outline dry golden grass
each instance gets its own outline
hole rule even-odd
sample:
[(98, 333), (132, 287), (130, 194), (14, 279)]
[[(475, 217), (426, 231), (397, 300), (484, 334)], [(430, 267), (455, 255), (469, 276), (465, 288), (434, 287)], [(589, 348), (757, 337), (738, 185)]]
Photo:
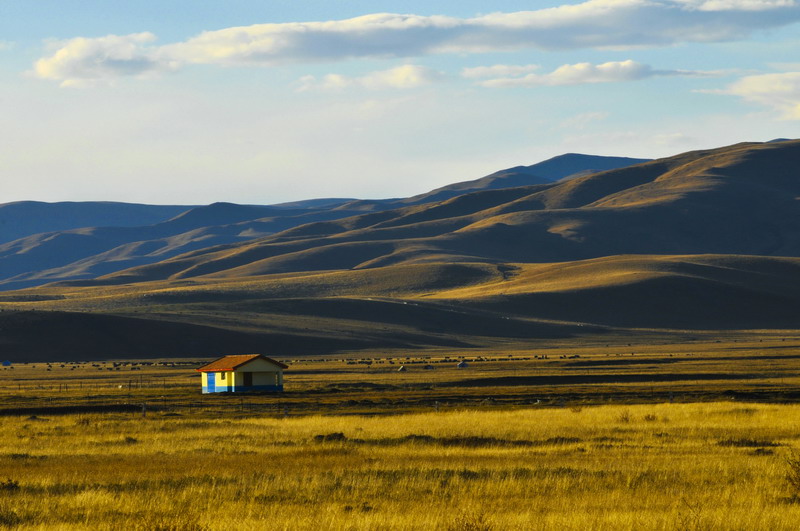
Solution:
[(0, 481), (0, 526), (22, 529), (461, 529), (743, 529), (796, 530), (800, 507), (788, 478), (787, 458), (800, 446), (800, 406), (715, 403), (593, 407), (483, 412), (465, 410), (383, 417), (343, 416), (276, 419), (103, 415), (5, 419), (0, 437), (0, 466), (7, 477)]

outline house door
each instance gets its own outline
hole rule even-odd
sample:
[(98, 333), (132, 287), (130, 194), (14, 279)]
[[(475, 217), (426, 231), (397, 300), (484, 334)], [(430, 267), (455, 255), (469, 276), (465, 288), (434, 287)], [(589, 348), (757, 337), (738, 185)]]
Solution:
[(253, 385), (253, 373), (251, 372), (244, 372), (243, 375), (243, 384), (245, 387), (249, 387)]
[(207, 373), (207, 388), (209, 393), (215, 392), (216, 373), (212, 372), (208, 372), (210, 373)]

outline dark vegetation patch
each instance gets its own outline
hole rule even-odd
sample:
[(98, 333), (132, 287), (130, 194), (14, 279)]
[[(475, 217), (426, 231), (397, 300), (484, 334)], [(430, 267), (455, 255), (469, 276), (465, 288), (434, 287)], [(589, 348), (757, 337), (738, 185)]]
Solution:
[(133, 437), (129, 436), (125, 436), (122, 440), (101, 441), (90, 443), (96, 446), (122, 446), (131, 445), (139, 443), (139, 440)]
[[(566, 367), (626, 366), (633, 365), (659, 365), (680, 363), (686, 361), (685, 354), (681, 353), (678, 357), (654, 358), (650, 357), (640, 358), (630, 358), (602, 359), (573, 361), (562, 363)], [(759, 355), (737, 356), (691, 356), (692, 362), (704, 362), (708, 361), (713, 362), (753, 360), (775, 360), (800, 359), (800, 355), (785, 354), (783, 355)], [(771, 347), (759, 346), (758, 349), (773, 348), (797, 348), (797, 345)], [(750, 351), (753, 347), (739, 347)]]
[(8, 295), (0, 295), (0, 302), (40, 302), (56, 300), (65, 300), (67, 296), (52, 294), (45, 295), (33, 294), (12, 294)]
[(603, 436), (601, 437), (597, 437), (591, 438), (592, 442), (605, 443), (620, 443), (625, 442), (625, 440), (620, 438), (615, 437), (611, 437)]
[[(136, 479), (114, 483), (82, 482), (64, 482), (44, 485), (30, 484), (19, 486), (27, 494), (35, 494), (45, 496), (59, 496), (76, 494), (87, 491), (102, 490), (112, 493), (120, 494), (125, 493), (143, 493), (166, 489), (176, 491), (195, 488), (199, 486), (217, 485), (224, 486), (241, 480), (237, 478), (226, 478), (210, 475), (193, 476), (188, 475), (179, 477), (158, 479)], [(263, 478), (270, 478), (264, 474)]]
[(770, 456), (775, 454), (775, 451), (771, 449), (765, 448), (757, 448), (748, 454), (758, 456)]
[(18, 481), (9, 478), (4, 481), (0, 481), (0, 492), (16, 492), (20, 490), (20, 485)]
[(703, 380), (711, 381), (742, 380), (763, 378), (763, 375), (749, 374), (707, 373), (658, 373), (656, 374), (567, 374), (543, 376), (510, 376), (487, 378), (477, 378), (438, 383), (438, 387), (486, 387), (521, 386), (571, 385), (580, 384), (662, 382), (692, 381)]
[(555, 437), (534, 441), (528, 440), (503, 439), (491, 437), (466, 436), (462, 437), (437, 437), (419, 434), (410, 434), (402, 437), (392, 438), (370, 439), (350, 438), (339, 432), (315, 435), (312, 440), (317, 443), (332, 442), (346, 442), (354, 444), (381, 446), (392, 446), (406, 444), (424, 444), (451, 447), (479, 448), (486, 447), (527, 447), (572, 444), (582, 442), (580, 438), (570, 437)]
[(715, 412), (716, 415), (743, 415), (748, 416), (755, 415), (759, 410), (755, 408), (741, 407), (739, 408), (735, 408), (727, 411), (723, 411)]
[(419, 469), (369, 470), (362, 474), (367, 477), (374, 477), (389, 483), (395, 483), (410, 479), (414, 480), (439, 481), (443, 487), (453, 480), (503, 480), (512, 479), (516, 480), (558, 478), (603, 477), (610, 473), (603, 471), (594, 471), (570, 467), (518, 467), (500, 470), (483, 468), (473, 469), (467, 467), (459, 469), (441, 468)]
[[(140, 404), (98, 404), (96, 405), (81, 405), (59, 406), (35, 407), (6, 408), (0, 409), (0, 416), (15, 416), (30, 415), (27, 420), (36, 421), (47, 421), (48, 419), (38, 417), (39, 414), (65, 415), (69, 414), (92, 413), (119, 412), (136, 412), (141, 411), (142, 407)], [(148, 410), (154, 410), (158, 408), (153, 406), (148, 406)]]
[(339, 392), (346, 391), (350, 392), (355, 391), (383, 391), (400, 389), (400, 387), (392, 384), (381, 384), (369, 382), (347, 383), (342, 382), (338, 383), (327, 384), (323, 389), (329, 392)]
[(722, 440), (717, 442), (717, 446), (732, 447), (761, 448), (782, 446), (781, 444), (772, 441), (743, 438), (741, 439), (730, 439)]
[(11, 453), (7, 456), (12, 460), (22, 461), (29, 460), (43, 460), (47, 457), (43, 455), (39, 456), (35, 456), (27, 453)]

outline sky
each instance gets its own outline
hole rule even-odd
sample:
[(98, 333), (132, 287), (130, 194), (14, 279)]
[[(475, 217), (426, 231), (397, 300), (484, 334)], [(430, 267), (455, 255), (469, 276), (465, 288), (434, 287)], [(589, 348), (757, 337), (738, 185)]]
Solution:
[(571, 0), (515, 1), (436, 0), (387, 2), (382, 0), (127, 0), (0, 0), (0, 201), (118, 201), (157, 204), (204, 204), (220, 201), (264, 205), (320, 197), (388, 198), (409, 196), (513, 166), (528, 165), (568, 152), (652, 158), (743, 142), (800, 137), (800, 0)]

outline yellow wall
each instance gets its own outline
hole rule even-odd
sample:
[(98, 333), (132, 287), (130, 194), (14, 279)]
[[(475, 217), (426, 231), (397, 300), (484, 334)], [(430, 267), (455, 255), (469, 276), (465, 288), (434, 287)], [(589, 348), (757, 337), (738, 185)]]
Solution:
[(202, 372), (202, 384), (204, 388), (208, 386), (209, 379), (213, 378), (214, 386), (217, 390), (221, 387), (228, 387), (233, 385), (234, 372), (225, 372), (225, 379), (222, 379), (222, 372)]

